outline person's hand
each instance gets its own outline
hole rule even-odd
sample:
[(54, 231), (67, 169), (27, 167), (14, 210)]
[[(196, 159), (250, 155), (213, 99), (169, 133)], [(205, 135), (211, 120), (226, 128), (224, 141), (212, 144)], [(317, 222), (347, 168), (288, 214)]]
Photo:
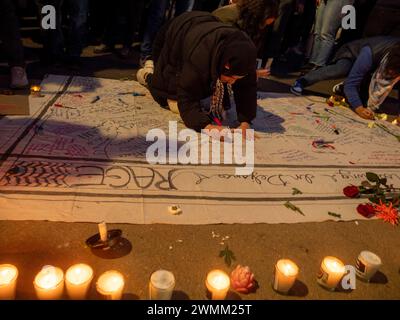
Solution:
[(369, 109), (362, 106), (358, 106), (360, 107), (355, 108), (355, 111), (361, 118), (369, 120), (373, 120), (374, 118), (374, 112)]
[(319, 6), (321, 1), (322, 0), (316, 0), (316, 5)]
[(229, 128), (225, 126), (221, 126), (210, 124), (203, 128), (208, 131), (204, 132), (214, 139), (223, 141), (225, 137), (226, 136), (230, 133), (230, 129)]
[(254, 131), (247, 132), (246, 130), (251, 128), (250, 124), (246, 122), (242, 122), (237, 128), (232, 129), (232, 132), (235, 132), (235, 130), (241, 130), (243, 140), (244, 139), (248, 139), (250, 140), (255, 138)]
[(257, 79), (261, 78), (265, 78), (269, 77), (271, 73), (270, 70), (271, 69), (257, 69), (256, 71)]

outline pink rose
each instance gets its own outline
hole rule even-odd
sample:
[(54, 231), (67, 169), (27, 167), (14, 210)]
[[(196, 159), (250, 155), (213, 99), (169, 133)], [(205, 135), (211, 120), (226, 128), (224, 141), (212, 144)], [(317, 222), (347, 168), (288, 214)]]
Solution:
[(255, 285), (256, 283), (254, 278), (254, 274), (253, 274), (248, 266), (243, 266), (239, 265), (232, 271), (231, 276), (231, 281), (232, 287), (236, 292), (247, 294), (254, 289), (255, 289)]

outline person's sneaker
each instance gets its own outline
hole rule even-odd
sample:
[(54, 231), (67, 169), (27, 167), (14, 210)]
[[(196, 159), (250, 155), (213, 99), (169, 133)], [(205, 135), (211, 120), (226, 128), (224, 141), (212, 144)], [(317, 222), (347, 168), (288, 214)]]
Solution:
[(94, 46), (93, 52), (97, 54), (109, 53), (114, 51), (114, 48), (105, 44), (101, 44), (95, 47)]
[(138, 70), (136, 74), (137, 81), (142, 85), (144, 86), (148, 86), (147, 85), (146, 79), (149, 74), (153, 73), (154, 72), (150, 72), (144, 68), (142, 68)]
[(29, 84), (27, 77), (26, 71), (23, 67), (15, 66), (11, 68), (11, 80), (10, 87), (13, 89), (21, 89), (26, 88)]
[(302, 95), (303, 89), (303, 87), (299, 80), (295, 80), (297, 81), (292, 85), (294, 86), (291, 86), (290, 90), (294, 95), (298, 95), (298, 96)]
[(339, 83), (333, 86), (332, 90), (334, 94), (342, 96), (344, 96), (344, 83), (342, 82)]

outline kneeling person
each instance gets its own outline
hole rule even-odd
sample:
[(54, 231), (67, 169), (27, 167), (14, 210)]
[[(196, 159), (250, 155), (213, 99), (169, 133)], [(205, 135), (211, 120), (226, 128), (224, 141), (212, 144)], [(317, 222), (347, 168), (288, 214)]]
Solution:
[[(137, 78), (140, 83), (148, 87), (155, 101), (162, 107), (174, 110), (171, 100), (177, 101), (177, 111), (187, 127), (197, 131), (204, 129), (225, 129), (220, 124), (224, 111), (224, 100), (232, 90), (236, 106), (237, 119), (240, 123), (240, 129), (248, 129), (256, 115), (257, 104), (256, 49), (251, 39), (244, 33), (233, 27), (223, 23), (209, 13), (199, 12), (190, 12), (175, 18), (161, 29), (155, 41), (153, 50), (154, 68), (150, 60), (137, 74)], [(209, 110), (203, 110), (200, 101), (211, 96), (211, 104)]]

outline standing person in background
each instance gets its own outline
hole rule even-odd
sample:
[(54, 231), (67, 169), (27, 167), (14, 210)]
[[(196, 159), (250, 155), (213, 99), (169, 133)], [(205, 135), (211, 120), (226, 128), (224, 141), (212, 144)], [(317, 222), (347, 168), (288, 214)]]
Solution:
[[(152, 58), (152, 54), (153, 42), (156, 36), (164, 21), (166, 13), (171, 4), (169, 0), (153, 0), (150, 6), (148, 18), (146, 28), (141, 46), (140, 65), (150, 69), (154, 69)], [(175, 17), (187, 11), (191, 11), (195, 0), (175, 0)]]
[[(105, 15), (106, 23), (103, 39), (103, 43), (93, 49), (95, 53), (105, 53), (114, 51), (118, 36), (122, 35), (122, 41), (123, 47), (120, 53), (123, 58), (125, 58), (129, 56), (134, 38), (135, 32), (139, 30), (142, 15), (144, 10), (145, 0), (116, 0), (112, 6), (107, 7), (106, 17)], [(121, 27), (121, 17), (123, 18), (124, 23)]]
[(16, 13), (15, 2), (12, 0), (0, 0), (0, 39), (2, 42), (2, 46), (5, 51), (10, 69), (11, 76), (10, 87), (14, 89), (24, 88), (29, 85), (25, 69), (24, 53), (20, 35), (18, 19)]
[(337, 32), (341, 26), (342, 18), (343, 18), (342, 9), (345, 5), (352, 5), (355, 0), (317, 0), (318, 6), (316, 16), (314, 31), (314, 40), (313, 47), (310, 59), (307, 65), (303, 67), (303, 71), (321, 67), (326, 65), (333, 51)]
[[(65, 62), (72, 67), (80, 67), (80, 58), (84, 45), (85, 39), (87, 32), (88, 0), (36, 0), (36, 1), (41, 19), (43, 19), (42, 7), (46, 5), (54, 5), (56, 12), (56, 29), (42, 30), (43, 40), (43, 46), (42, 63), (51, 64)], [(63, 7), (68, 10), (69, 22), (67, 33), (66, 42), (64, 39), (62, 28)]]

